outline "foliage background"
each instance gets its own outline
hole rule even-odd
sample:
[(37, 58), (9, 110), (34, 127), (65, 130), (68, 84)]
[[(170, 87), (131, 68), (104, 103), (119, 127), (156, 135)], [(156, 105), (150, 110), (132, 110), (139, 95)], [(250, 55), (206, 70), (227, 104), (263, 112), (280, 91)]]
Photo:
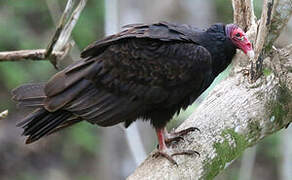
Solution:
[[(0, 122), (0, 179), (4, 180), (65, 179), (87, 180), (94, 179), (123, 179), (136, 168), (128, 147), (122, 131), (96, 127), (84, 122), (57, 134), (48, 137), (31, 145), (25, 145), (21, 136), (21, 129), (15, 127), (16, 123), (30, 111), (16, 109), (15, 105), (10, 99), (10, 90), (23, 83), (45, 81), (52, 75), (57, 72), (48, 61), (27, 61), (23, 62), (0, 62), (0, 111), (9, 109), (10, 113), (8, 118)], [(54, 23), (47, 5), (44, 1), (32, 0), (13, 1), (7, 0), (0, 0), (0, 51), (45, 48), (55, 29)], [(158, 3), (157, 7), (144, 10), (149, 16), (145, 17), (146, 22), (155, 22), (159, 16), (151, 18), (151, 13), (154, 17), (160, 9), (165, 9), (165, 3), (174, 8), (167, 11), (161, 20), (169, 20), (181, 23), (189, 23), (204, 27), (215, 22), (221, 22), (228, 23), (232, 22), (232, 8), (230, 0), (208, 0), (208, 8), (214, 10), (207, 16), (208, 22), (197, 20), (193, 22), (186, 10), (185, 4), (195, 3), (199, 9), (203, 4), (199, 1), (181, 0), (180, 4), (173, 1)], [(281, 178), (281, 163), (283, 159), (281, 141), (281, 135), (275, 134), (266, 139), (257, 146), (254, 167), (252, 174), (253, 179), (259, 179), (272, 180)], [(90, 0), (82, 13), (77, 25), (73, 32), (73, 38), (76, 42), (76, 49), (82, 49), (95, 40), (102, 38), (104, 33), (104, 0)], [(154, 149), (157, 143), (153, 132), (147, 123), (140, 123), (144, 147), (148, 153)], [(224, 173), (216, 179), (240, 179), (241, 160), (239, 159)], [(195, 104), (170, 123), (170, 128), (174, 127), (192, 112), (204, 96)], [(288, 35), (291, 28), (286, 28), (285, 33), (279, 41), (280, 47), (291, 41)], [(78, 60), (78, 56), (74, 55), (61, 62), (63, 68), (74, 60)], [(192, 16), (197, 17), (206, 10), (202, 6), (201, 11), (189, 10)], [(261, 1), (255, 1), (256, 15), (260, 16)], [(66, 1), (59, 0), (54, 0), (62, 11)], [(113, 132), (112, 138), (104, 138), (104, 131)], [(107, 147), (116, 148), (115, 154), (106, 153)], [(224, 78), (228, 72), (228, 69), (218, 78), (216, 82)], [(106, 162), (104, 156), (112, 156), (116, 159)], [(120, 0), (120, 6), (124, 6), (130, 1)], [(126, 12), (126, 7), (118, 9)], [(114, 140), (118, 136), (121, 141)], [(148, 6), (153, 6), (149, 0)]]

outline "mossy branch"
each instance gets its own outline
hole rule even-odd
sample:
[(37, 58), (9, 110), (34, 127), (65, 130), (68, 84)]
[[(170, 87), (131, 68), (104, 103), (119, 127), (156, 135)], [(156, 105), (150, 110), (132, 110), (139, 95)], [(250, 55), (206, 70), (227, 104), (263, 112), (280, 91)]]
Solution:
[[(280, 130), (288, 125), (292, 120), (292, 92), (283, 81), (272, 72), (270, 75), (261, 77), (256, 84), (248, 84), (248, 78), (241, 74), (237, 74), (220, 83), (208, 96), (198, 108), (194, 114), (180, 126), (177, 130), (179, 130), (190, 127), (198, 127), (202, 133), (193, 133), (187, 136), (185, 142), (176, 143), (176, 148), (192, 149), (201, 153), (200, 157), (195, 156), (193, 157), (179, 156), (175, 157), (179, 165), (178, 167), (172, 165), (166, 160), (162, 158), (156, 159), (149, 156), (143, 164), (128, 178), (129, 180), (144, 179), (212, 179), (224, 169), (248, 147), (252, 146), (265, 137)], [(286, 70), (287, 76), (288, 79), (288, 73)]]
[[(177, 128), (177, 131), (190, 127), (198, 127), (202, 133), (194, 132), (185, 137), (185, 141), (174, 144), (175, 148), (180, 148), (194, 150), (200, 152), (201, 156), (176, 156), (175, 159), (179, 165), (175, 166), (171, 164), (164, 158), (153, 158), (151, 154), (128, 178), (128, 180), (147, 179), (212, 179), (243, 153), (245, 149), (258, 143), (261, 139), (286, 127), (292, 120), (292, 61), (292, 45), (282, 49), (272, 49), (264, 52), (265, 62), (267, 65), (265, 76), (261, 76), (252, 84), (249, 83), (249, 78), (236, 71), (243, 66), (243, 63), (235, 63), (236, 66), (230, 76), (215, 87), (192, 115)], [(272, 17), (272, 27), (276, 20), (281, 24), (281, 28), (272, 28), (261, 35), (267, 37), (272, 37), (274, 41), (278, 36), (290, 17), (292, 9), (290, 6), (285, 6), (285, 12), (286, 16), (281, 15), (281, 11), (276, 10), (291, 2), (288, 0), (280, 0), (274, 2), (275, 13)], [(256, 42), (258, 35), (258, 24), (250, 24), (248, 35)], [(249, 61), (240, 54), (235, 57), (234, 61), (238, 62)], [(272, 40), (263, 42), (262, 49), (266, 48)], [(250, 1), (240, 0), (243, 4)], [(237, 13), (241, 7), (236, 7)], [(234, 0), (233, 2), (238, 2), (238, 0)], [(241, 5), (243, 8), (247, 5)], [(268, 3), (271, 1), (264, 1)], [(265, 14), (268, 15), (270, 11)]]

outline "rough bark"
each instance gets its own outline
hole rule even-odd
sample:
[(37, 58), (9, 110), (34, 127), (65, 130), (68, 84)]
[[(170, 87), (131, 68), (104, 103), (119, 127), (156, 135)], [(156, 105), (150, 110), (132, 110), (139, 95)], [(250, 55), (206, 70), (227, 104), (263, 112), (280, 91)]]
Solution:
[(253, 1), (254, 0), (233, 0), (232, 2), (234, 13), (233, 12), (234, 19), (234, 23), (238, 25), (247, 31), (249, 27), (256, 23), (255, 22), (256, 18), (254, 14)]
[[(253, 83), (249, 83), (249, 77), (238, 71), (248, 64), (243, 61), (248, 62), (247, 58), (240, 53), (235, 58), (233, 71), (228, 78), (216, 86), (197, 109), (177, 130), (181, 130), (190, 127), (198, 127), (202, 133), (194, 132), (185, 137), (185, 141), (174, 144), (172, 148), (196, 150), (201, 153), (200, 157), (196, 156), (176, 156), (175, 159), (179, 165), (177, 166), (171, 164), (164, 158), (153, 158), (151, 154), (136, 170), (133, 174), (128, 177), (128, 180), (145, 179), (213, 179), (216, 175), (222, 171), (239, 156), (247, 148), (254, 145), (265, 137), (282, 129), (288, 125), (292, 120), (292, 45), (282, 49), (270, 48), (266, 49), (270, 41), (265, 41), (263, 46), (258, 49), (258, 55), (265, 47), (264, 73)], [(274, 37), (273, 43), (287, 22), (291, 15), (292, 9), (288, 0), (279, 0), (274, 2), (273, 9), (285, 9), (285, 16), (279, 11), (272, 16), (272, 25), (266, 23), (259, 27), (255, 22), (245, 26), (249, 29), (248, 33), (255, 43), (258, 38)], [(282, 28), (270, 28), (263, 25), (271, 26), (275, 23), (280, 23)], [(267, 18), (268, 13), (263, 12), (262, 18)], [(234, 11), (239, 12), (240, 7), (235, 7)], [(239, 5), (243, 8), (247, 5)], [(256, 33), (262, 30), (264, 33)], [(271, 1), (264, 1), (265, 4)], [(248, 3), (248, 1), (242, 1)]]

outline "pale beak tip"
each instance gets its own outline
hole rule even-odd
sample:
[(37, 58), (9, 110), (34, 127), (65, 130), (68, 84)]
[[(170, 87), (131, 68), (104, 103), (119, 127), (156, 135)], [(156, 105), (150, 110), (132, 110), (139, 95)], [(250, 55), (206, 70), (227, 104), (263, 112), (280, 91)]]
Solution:
[(254, 51), (252, 50), (251, 50), (247, 52), (247, 56), (251, 59), (253, 59), (255, 55)]

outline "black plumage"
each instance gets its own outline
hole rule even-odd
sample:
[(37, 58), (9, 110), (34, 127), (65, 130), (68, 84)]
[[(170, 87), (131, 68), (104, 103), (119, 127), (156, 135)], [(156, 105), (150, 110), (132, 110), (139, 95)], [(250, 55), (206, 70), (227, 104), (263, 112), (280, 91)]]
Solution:
[(66, 68), (55, 75), (45, 84), (30, 84), (21, 86), (12, 91), (13, 99), (21, 105), (34, 107), (38, 108), (24, 119), (20, 126), (24, 128), (23, 135), (28, 136), (27, 143), (33, 142), (46, 135), (83, 120), (102, 126), (111, 126), (124, 121), (126, 128), (139, 117), (149, 121), (157, 129), (164, 128), (173, 115), (193, 103), (196, 98), (210, 85), (216, 76), (228, 66), (236, 52), (236, 47), (225, 33), (226, 26), (222, 24), (216, 24), (205, 30), (201, 30), (189, 25), (180, 25), (164, 22), (153, 24), (136, 24), (126, 26), (124, 31), (93, 43), (83, 51), (81, 55), (82, 59)]

